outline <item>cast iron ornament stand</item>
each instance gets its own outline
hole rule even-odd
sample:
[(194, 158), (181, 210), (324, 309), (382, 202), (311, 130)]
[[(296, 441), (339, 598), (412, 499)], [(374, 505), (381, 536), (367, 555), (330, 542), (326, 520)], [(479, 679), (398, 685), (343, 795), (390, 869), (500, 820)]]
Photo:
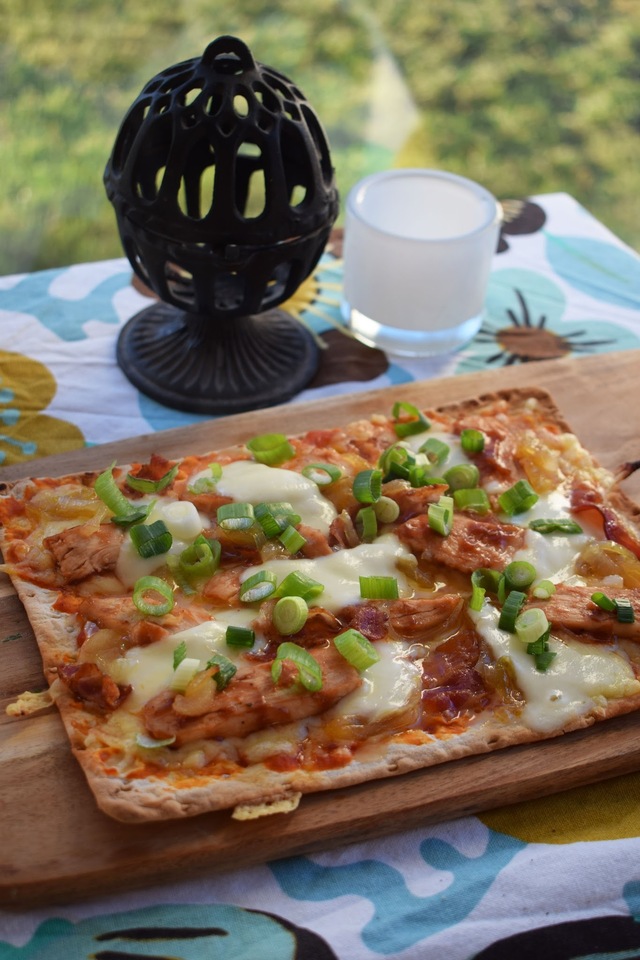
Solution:
[(318, 367), (318, 349), (310, 332), (276, 305), (291, 297), (319, 260), (338, 212), (338, 198), (328, 146), (319, 121), (304, 95), (285, 76), (254, 60), (247, 46), (238, 38), (223, 36), (211, 42), (200, 58), (182, 62), (161, 72), (144, 87), (124, 118), (104, 174), (107, 195), (114, 207), (122, 245), (135, 274), (163, 301), (140, 312), (125, 325), (118, 339), (117, 359), (125, 374), (139, 390), (169, 407), (208, 414), (235, 413), (285, 402), (306, 386)]

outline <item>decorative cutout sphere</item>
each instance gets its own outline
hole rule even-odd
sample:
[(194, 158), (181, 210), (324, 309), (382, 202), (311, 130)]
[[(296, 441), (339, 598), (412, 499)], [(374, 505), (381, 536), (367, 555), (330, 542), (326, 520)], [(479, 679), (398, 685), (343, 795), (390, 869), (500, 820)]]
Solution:
[(104, 177), (107, 194), (115, 209), (122, 245), (135, 273), (164, 301), (183, 310), (225, 320), (266, 311), (290, 297), (318, 263), (338, 211), (338, 197), (327, 142), (317, 117), (302, 93), (282, 74), (256, 61), (240, 39), (225, 36), (212, 41), (201, 57), (180, 63), (161, 72), (146, 85), (123, 119)]

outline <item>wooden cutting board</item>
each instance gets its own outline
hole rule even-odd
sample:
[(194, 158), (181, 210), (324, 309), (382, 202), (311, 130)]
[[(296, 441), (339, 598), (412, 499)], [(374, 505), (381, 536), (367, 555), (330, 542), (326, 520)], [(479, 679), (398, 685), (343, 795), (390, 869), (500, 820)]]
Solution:
[[(43, 680), (34, 635), (8, 579), (0, 574), (0, 809), (4, 826), (0, 856), (0, 902), (4, 904), (65, 900), (172, 878), (184, 878), (202, 870), (222, 871), (449, 819), (640, 770), (640, 741), (637, 716), (622, 717), (558, 739), (457, 761), (423, 771), (339, 791), (306, 796), (296, 812), (243, 823), (232, 821), (227, 813), (206, 814), (188, 820), (142, 825), (120, 824), (98, 811), (72, 754), (55, 710), (23, 719), (8, 719), (4, 707), (25, 690), (42, 688)], [(568, 358), (354, 394), (244, 414), (53, 457), (0, 471), (0, 481), (25, 475), (57, 475), (68, 470), (101, 468), (113, 460), (144, 459), (154, 451), (170, 457), (190, 452), (202, 452), (270, 430), (295, 433), (312, 427), (333, 426), (376, 411), (388, 412), (397, 398), (428, 407), (505, 387), (530, 385), (547, 388), (578, 435), (609, 469), (640, 457), (640, 350), (578, 359)], [(624, 483), (627, 494), (640, 501), (640, 477), (637, 473)]]

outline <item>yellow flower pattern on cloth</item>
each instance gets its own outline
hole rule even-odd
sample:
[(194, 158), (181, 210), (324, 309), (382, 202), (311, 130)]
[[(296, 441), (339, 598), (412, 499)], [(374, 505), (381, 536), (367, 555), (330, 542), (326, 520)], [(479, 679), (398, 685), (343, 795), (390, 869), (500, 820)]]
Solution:
[(23, 462), (52, 454), (85, 447), (85, 440), (81, 430), (73, 424), (43, 413), (55, 395), (57, 388), (55, 378), (43, 364), (21, 354), (0, 351), (0, 466)]

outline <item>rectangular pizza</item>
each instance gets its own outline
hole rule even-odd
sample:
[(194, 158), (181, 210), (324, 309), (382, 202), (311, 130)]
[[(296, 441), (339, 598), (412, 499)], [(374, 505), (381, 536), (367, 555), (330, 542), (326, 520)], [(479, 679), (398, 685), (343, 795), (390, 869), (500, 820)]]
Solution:
[(615, 475), (600, 467), (575, 436), (545, 391), (504, 391), (425, 411), (406, 401), (345, 426), (288, 436), (264, 433), (224, 449), (169, 461), (163, 457), (55, 478), (38, 477), (0, 485), (0, 536), (4, 565), (33, 625), (51, 695), (99, 808), (118, 820), (133, 822), (177, 818), (228, 808), (239, 819), (294, 809), (305, 793), (343, 787), (565, 733), (640, 708), (640, 510), (617, 485), (637, 464), (622, 465)]

